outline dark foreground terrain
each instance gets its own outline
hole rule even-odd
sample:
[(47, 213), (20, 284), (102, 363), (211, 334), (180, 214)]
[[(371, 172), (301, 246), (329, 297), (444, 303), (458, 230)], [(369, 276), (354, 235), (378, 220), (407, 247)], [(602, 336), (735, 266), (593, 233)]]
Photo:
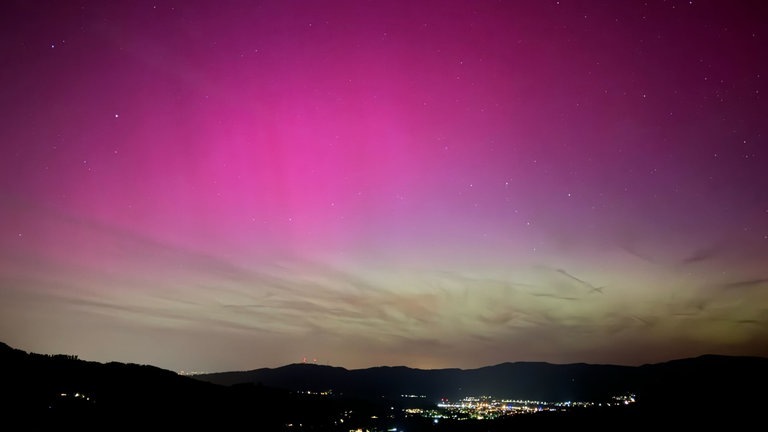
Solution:
[[(768, 396), (768, 359), (709, 356), (638, 367), (517, 363), (466, 371), (456, 369), (431, 371), (403, 368), (375, 368), (355, 371), (314, 365), (291, 365), (281, 368), (200, 376), (195, 379), (150, 366), (131, 364), (86, 362), (69, 355), (50, 356), (24, 352), (0, 343), (1, 392), (0, 411), (6, 424), (25, 430), (122, 430), (193, 429), (283, 431), (434, 431), (500, 431), (585, 427), (602, 430), (644, 430), (675, 425), (685, 427), (712, 426), (717, 420), (748, 431), (749, 422), (761, 422)], [(492, 391), (494, 395), (544, 400), (543, 396), (585, 398), (602, 398), (610, 393), (630, 391), (637, 396), (637, 402), (626, 406), (576, 408), (563, 412), (549, 412), (510, 416), (494, 420), (459, 420), (406, 417), (404, 407), (435, 408), (436, 394), (459, 398), (459, 391), (475, 392)], [(405, 391), (426, 396), (417, 400), (400, 397)]]

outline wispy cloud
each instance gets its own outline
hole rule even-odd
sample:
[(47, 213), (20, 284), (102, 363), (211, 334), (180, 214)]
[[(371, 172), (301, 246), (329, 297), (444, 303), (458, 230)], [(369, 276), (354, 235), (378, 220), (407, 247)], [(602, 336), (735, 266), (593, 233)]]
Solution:
[(741, 280), (730, 282), (724, 283), (720, 285), (723, 289), (740, 289), (749, 288), (766, 284), (768, 284), (768, 278), (758, 278), (756, 279), (745, 280)]

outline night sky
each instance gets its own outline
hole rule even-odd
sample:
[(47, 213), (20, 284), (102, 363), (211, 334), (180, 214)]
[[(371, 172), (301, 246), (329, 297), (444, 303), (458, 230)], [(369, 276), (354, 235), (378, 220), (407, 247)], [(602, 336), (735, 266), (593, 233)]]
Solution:
[(196, 1), (4, 1), (0, 7), (0, 341), (28, 351), (75, 354), (88, 360), (136, 362), (177, 370), (225, 371), (314, 361), (352, 368), (385, 365), (468, 368), (519, 360), (637, 364), (705, 354), (768, 355), (768, 6), (759, 1)]

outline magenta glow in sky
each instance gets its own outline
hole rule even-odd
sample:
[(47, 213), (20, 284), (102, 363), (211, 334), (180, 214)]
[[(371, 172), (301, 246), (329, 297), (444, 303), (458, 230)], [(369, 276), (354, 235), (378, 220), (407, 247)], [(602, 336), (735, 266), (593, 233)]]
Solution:
[(132, 361), (176, 369), (222, 370), (281, 365), (307, 357), (346, 367), (402, 364), (420, 367), (471, 367), (518, 360), (636, 364), (707, 353), (768, 355), (768, 216), (766, 7), (760, 3), (715, 1), (581, 2), (565, 1), (318, 2), (13, 2), (2, 5), (0, 124), (0, 340), (28, 351), (75, 353), (86, 359)]

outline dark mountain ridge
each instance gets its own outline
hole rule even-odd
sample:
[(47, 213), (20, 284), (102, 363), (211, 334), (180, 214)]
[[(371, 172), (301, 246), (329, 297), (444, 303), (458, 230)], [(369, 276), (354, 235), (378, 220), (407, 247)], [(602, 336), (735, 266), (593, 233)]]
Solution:
[[(113, 362), (101, 363), (80, 360), (71, 355), (45, 355), (25, 352), (0, 343), (0, 411), (7, 420), (15, 419), (31, 430), (46, 430), (53, 427), (93, 430), (103, 430), (131, 428), (154, 428), (162, 426), (191, 427), (207, 423), (221, 425), (240, 417), (241, 412), (253, 412), (253, 406), (277, 413), (276, 406), (287, 396), (287, 392), (252, 386), (235, 386), (230, 388), (189, 378), (154, 366)], [(271, 417), (279, 423), (283, 422), (278, 414)], [(265, 424), (270, 424), (270, 418), (265, 416)]]
[[(56, 428), (87, 430), (157, 429), (161, 427), (230, 429), (251, 425), (262, 431), (349, 431), (352, 424), (364, 430), (389, 430), (394, 424), (407, 425), (406, 431), (499, 431), (522, 427), (573, 427), (578, 424), (615, 430), (616, 425), (633, 430), (669, 424), (709, 426), (712, 421), (722, 420), (745, 425), (758, 419), (767, 401), (764, 388), (768, 388), (768, 358), (714, 356), (710, 355), (634, 367), (630, 366), (575, 364), (561, 365), (535, 362), (507, 363), (470, 370), (454, 369), (423, 370), (404, 367), (378, 367), (354, 370), (310, 364), (293, 364), (277, 368), (186, 377), (152, 366), (111, 362), (106, 364), (79, 360), (75, 356), (26, 353), (0, 343), (0, 411), (10, 424), (23, 424), (32, 431)], [(486, 395), (502, 398), (550, 401), (598, 401), (629, 393), (635, 394), (638, 403), (612, 410), (596, 409), (506, 418), (494, 421), (441, 423), (439, 427), (424, 419), (407, 417), (402, 409), (409, 407), (433, 408), (439, 399)], [(307, 394), (302, 391), (322, 392), (326, 394)], [(400, 395), (425, 396), (409, 399)]]
[(273, 387), (316, 392), (331, 390), (352, 395), (373, 394), (386, 397), (398, 397), (402, 395), (422, 395), (431, 400), (438, 400), (442, 398), (456, 399), (467, 396), (489, 395), (500, 398), (551, 401), (587, 401), (606, 400), (614, 396), (631, 393), (652, 395), (656, 398), (672, 394), (687, 394), (694, 389), (700, 397), (722, 397), (735, 391), (749, 396), (759, 383), (768, 384), (768, 358), (705, 355), (696, 358), (675, 360), (663, 363), (634, 366), (575, 364), (553, 364), (541, 362), (528, 362), (506, 363), (474, 369), (444, 369), (426, 370), (403, 367), (379, 367), (349, 370), (344, 368), (311, 364), (293, 364), (273, 369), (265, 368), (248, 371), (196, 375), (195, 379), (225, 385), (244, 383), (259, 383)]

